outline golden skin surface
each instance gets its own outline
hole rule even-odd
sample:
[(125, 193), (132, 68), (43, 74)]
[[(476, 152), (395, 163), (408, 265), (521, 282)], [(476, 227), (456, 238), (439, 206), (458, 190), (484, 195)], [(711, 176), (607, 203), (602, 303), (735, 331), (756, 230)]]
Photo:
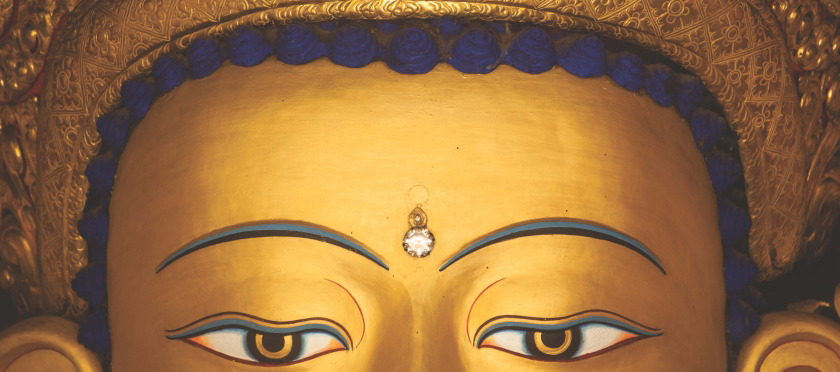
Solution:
[[(351, 349), (332, 352), (282, 368), (287, 370), (466, 371), (615, 371), (725, 371), (723, 269), (715, 200), (705, 168), (687, 125), (672, 108), (660, 108), (647, 97), (627, 92), (606, 78), (580, 79), (559, 69), (533, 76), (502, 66), (488, 75), (463, 75), (443, 63), (427, 75), (397, 75), (380, 62), (361, 69), (347, 69), (321, 60), (302, 66), (291, 66), (270, 60), (249, 69), (227, 65), (206, 79), (187, 82), (156, 102), (132, 136), (119, 164), (112, 202), (108, 258), (109, 317), (115, 371), (256, 371), (266, 367), (234, 361), (182, 340), (169, 340), (170, 331), (217, 313), (238, 312), (276, 323), (323, 317), (346, 330)], [(565, 362), (534, 360), (489, 347), (476, 348), (474, 337), (480, 326), (498, 317), (564, 318), (584, 312), (642, 326), (660, 333), (587, 358)], [(298, 221), (325, 227), (355, 240), (387, 264), (389, 271), (360, 255), (321, 241), (294, 237), (264, 237), (222, 242), (183, 256), (156, 273), (159, 264), (188, 243), (228, 226), (265, 222)], [(548, 218), (604, 225), (642, 242), (663, 264), (665, 275), (649, 259), (619, 244), (583, 236), (555, 234), (523, 237), (488, 246), (439, 271), (441, 265), (474, 240), (513, 224)], [(403, 251), (401, 243), (414, 202), (408, 191), (419, 184), (429, 191), (423, 207), (437, 245), (427, 258), (413, 258)]]

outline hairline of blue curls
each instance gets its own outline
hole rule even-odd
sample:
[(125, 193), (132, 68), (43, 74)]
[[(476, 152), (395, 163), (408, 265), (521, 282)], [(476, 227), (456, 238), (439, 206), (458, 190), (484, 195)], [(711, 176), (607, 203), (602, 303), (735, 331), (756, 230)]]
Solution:
[(283, 63), (299, 65), (324, 57), (341, 66), (357, 68), (382, 60), (394, 71), (405, 74), (424, 74), (443, 61), (465, 74), (487, 74), (503, 63), (526, 73), (537, 74), (559, 67), (580, 78), (608, 76), (618, 85), (633, 92), (645, 93), (660, 106), (674, 107), (688, 123), (697, 145), (705, 160), (714, 191), (718, 198), (718, 213), (724, 256), (727, 301), (726, 330), (730, 369), (741, 343), (757, 329), (764, 306), (760, 293), (752, 285), (758, 270), (745, 253), (750, 223), (744, 195), (744, 181), (737, 150), (737, 136), (729, 128), (716, 103), (699, 79), (657, 56), (652, 56), (639, 48), (592, 35), (562, 32), (528, 24), (442, 18), (430, 20), (377, 21), (362, 22), (295, 24), (265, 28), (241, 26), (222, 39), (197, 39), (183, 50), (162, 56), (153, 62), (151, 74), (126, 81), (121, 88), (122, 104), (99, 117), (95, 125), (104, 143), (98, 155), (90, 161), (85, 173), (90, 185), (83, 216), (78, 225), (79, 234), (86, 240), (89, 254), (88, 265), (78, 273), (72, 283), (73, 290), (91, 305), (91, 311), (79, 330), (78, 341), (103, 357), (106, 367), (110, 358), (110, 338), (107, 320), (107, 298), (105, 278), (105, 259), (108, 231), (108, 207), (119, 157), (133, 128), (142, 120), (154, 100), (188, 80), (207, 77), (228, 61), (232, 64), (245, 67), (257, 65), (273, 55)]

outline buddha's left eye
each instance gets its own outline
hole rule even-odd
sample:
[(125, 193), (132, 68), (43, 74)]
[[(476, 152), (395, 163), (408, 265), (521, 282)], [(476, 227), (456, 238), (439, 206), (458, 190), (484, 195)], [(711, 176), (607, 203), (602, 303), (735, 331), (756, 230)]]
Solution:
[(530, 325), (518, 322), (500, 323), (488, 328), (478, 339), (478, 348), (493, 348), (526, 358), (547, 361), (571, 361), (583, 359), (601, 354), (640, 339), (661, 334), (638, 329), (634, 330), (627, 328), (600, 322), (583, 322), (573, 325)]
[(310, 324), (289, 329), (272, 329), (268, 327), (256, 325), (244, 327), (241, 323), (231, 326), (200, 327), (202, 330), (186, 332), (169, 338), (182, 340), (212, 352), (225, 358), (248, 364), (271, 366), (294, 364), (315, 358), (328, 353), (349, 349), (349, 345), (342, 334), (328, 326)]

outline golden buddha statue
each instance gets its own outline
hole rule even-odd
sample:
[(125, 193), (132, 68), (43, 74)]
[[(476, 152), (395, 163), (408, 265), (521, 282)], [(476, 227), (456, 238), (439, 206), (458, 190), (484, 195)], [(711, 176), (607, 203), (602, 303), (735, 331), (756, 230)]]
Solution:
[(840, 288), (832, 304), (816, 301), (793, 304), (788, 311), (763, 314), (754, 284), (784, 276), (797, 260), (820, 257), (840, 209), (840, 55), (840, 3), (835, 0), (719, 1), (686, 0), (453, 2), (364, 0), (331, 2), (139, 0), (88, 2), (38, 1), (0, 4), (0, 20), (6, 30), (0, 55), (15, 63), (0, 67), (3, 178), (0, 283), (14, 294), (22, 321), (0, 333), (0, 371), (249, 371), (272, 366), (288, 370), (455, 371), (515, 370), (542, 371), (840, 371), (840, 325), (814, 311), (840, 306)]

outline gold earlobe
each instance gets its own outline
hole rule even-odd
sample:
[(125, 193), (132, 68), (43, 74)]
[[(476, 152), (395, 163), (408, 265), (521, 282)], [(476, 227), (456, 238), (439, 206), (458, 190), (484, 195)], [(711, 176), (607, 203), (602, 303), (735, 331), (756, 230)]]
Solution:
[(745, 342), (740, 353), (736, 371), (741, 372), (815, 371), (840, 371), (840, 325), (820, 315), (802, 312), (787, 311), (768, 314), (763, 317), (759, 330)]
[(101, 364), (96, 356), (77, 341), (78, 325), (70, 320), (53, 316), (42, 316), (24, 320), (17, 323), (0, 333), (0, 371), (9, 372), (25, 371), (29, 372), (38, 371), (73, 372), (102, 372)]
[(837, 312), (838, 316), (840, 316), (840, 284), (839, 284), (835, 287), (833, 303), (835, 311)]

